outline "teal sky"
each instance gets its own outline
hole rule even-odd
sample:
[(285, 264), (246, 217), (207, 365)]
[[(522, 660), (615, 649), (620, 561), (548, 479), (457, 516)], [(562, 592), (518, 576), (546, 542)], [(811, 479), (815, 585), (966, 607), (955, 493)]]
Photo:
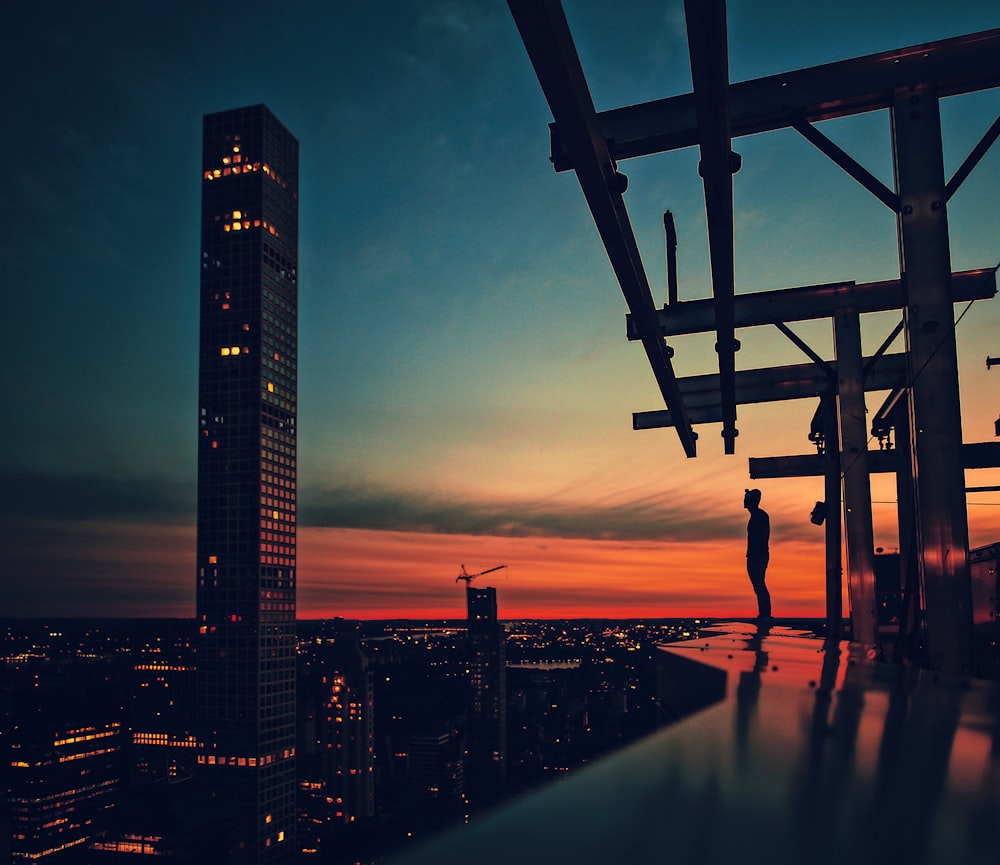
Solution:
[[(118, 612), (119, 548), (185, 548), (170, 578), (193, 588), (185, 557), (194, 516), (201, 118), (206, 113), (264, 101), (301, 142), (299, 507), (303, 527), (441, 535), (714, 542), (740, 536), (748, 456), (806, 452), (811, 404), (742, 410), (736, 456), (724, 457), (717, 427), (701, 429), (698, 459), (687, 461), (672, 431), (632, 432), (631, 412), (663, 407), (642, 350), (624, 340), (625, 305), (573, 174), (554, 174), (548, 159), (548, 108), (504, 2), (285, 3), (56, 3), (12, 3), (0, 39), (5, 133), (0, 139), (5, 191), (0, 223), (5, 305), (1, 466), (7, 565), (0, 574), (13, 614), (71, 609), (90, 579)], [(744, 166), (735, 179), (737, 292), (850, 279), (862, 282), (898, 277), (894, 219), (888, 211), (792, 131), (737, 140)], [(730, 1), (730, 69), (735, 81), (1000, 26), (998, 3)], [(598, 110), (688, 92), (691, 83), (681, 0), (616, 4), (567, 0), (566, 10)], [(695, 149), (622, 163), (631, 183), (626, 200), (658, 305), (665, 300), (662, 212), (670, 208), (678, 224), (681, 299), (710, 295), (703, 201)], [(1000, 150), (995, 146), (949, 205), (954, 270), (994, 266), (1000, 261)], [(987, 374), (983, 358), (1000, 354), (997, 301), (970, 310), (959, 331), (967, 441), (991, 439), (1000, 403), (1000, 369)], [(1000, 112), (1000, 90), (944, 101), (942, 110), (949, 177)], [(824, 124), (824, 131), (891, 186), (888, 116), (881, 113)], [(776, 527), (790, 540), (816, 540), (804, 516), (821, 492), (814, 481), (787, 481), (766, 489)], [(799, 351), (773, 330), (744, 334), (740, 368), (802, 361)], [(678, 374), (712, 372), (712, 337), (676, 341)], [(981, 499), (973, 541), (990, 542), (1000, 509)], [(829, 324), (796, 329), (829, 357)], [(894, 322), (883, 317), (868, 328), (866, 350), (874, 350)], [(360, 586), (370, 579), (361, 564), (351, 574)], [(154, 610), (156, 588), (149, 586), (142, 605)]]

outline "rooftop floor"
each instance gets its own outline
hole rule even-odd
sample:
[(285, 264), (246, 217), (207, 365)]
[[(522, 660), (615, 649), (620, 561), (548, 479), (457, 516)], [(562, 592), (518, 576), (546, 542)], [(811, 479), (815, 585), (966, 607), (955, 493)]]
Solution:
[(666, 714), (687, 717), (559, 782), (504, 806), (469, 825), (443, 834), (395, 859), (393, 863), (547, 863), (756, 863), (760, 862), (859, 863), (996, 863), (1000, 849), (1000, 683), (959, 679), (872, 661), (846, 643), (827, 645), (810, 633), (735, 623), (704, 632), (699, 639), (660, 647), (661, 701)]

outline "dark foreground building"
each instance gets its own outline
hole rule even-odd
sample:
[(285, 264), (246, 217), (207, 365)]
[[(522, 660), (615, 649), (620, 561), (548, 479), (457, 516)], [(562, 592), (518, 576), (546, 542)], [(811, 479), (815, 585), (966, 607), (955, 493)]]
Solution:
[(262, 863), (291, 862), (295, 854), (295, 658), (298, 142), (264, 105), (206, 115), (203, 130), (198, 479), (197, 606), (198, 774), (219, 801), (232, 809), (238, 829), (231, 845), (232, 861)]

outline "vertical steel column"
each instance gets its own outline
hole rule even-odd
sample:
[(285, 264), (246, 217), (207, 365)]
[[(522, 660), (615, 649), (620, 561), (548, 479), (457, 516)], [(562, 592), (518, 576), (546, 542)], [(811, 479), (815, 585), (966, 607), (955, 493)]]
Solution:
[(908, 401), (900, 400), (892, 411), (892, 417), (897, 453), (896, 481), (897, 515), (900, 566), (903, 590), (900, 618), (900, 627), (895, 660), (918, 661), (922, 626), (920, 580), (916, 543), (916, 524), (914, 510), (914, 479), (912, 475), (909, 410)]
[(925, 602), (927, 662), (932, 669), (964, 674), (972, 671), (972, 627), (971, 586), (968, 562), (968, 529), (962, 458), (962, 435), (944, 174), (938, 96), (933, 84), (896, 92), (891, 111), (894, 166), (901, 207), (897, 218), (900, 258), (906, 302), (904, 313), (909, 369), (910, 445), (918, 559)]
[(843, 576), (840, 462), (839, 437), (836, 393), (831, 393), (824, 398), (825, 406), (823, 415), (825, 446), (825, 469), (824, 484), (826, 511), (825, 530), (827, 639), (837, 641), (841, 640), (843, 614), (842, 581)]
[(859, 314), (852, 310), (838, 310), (834, 315), (834, 334), (837, 366), (841, 447), (840, 459), (844, 493), (844, 523), (847, 541), (849, 598), (851, 607), (852, 641), (866, 647), (875, 647), (877, 643), (877, 620), (875, 610), (874, 555), (870, 477), (869, 473), (867, 443), (868, 432), (864, 396), (864, 375)]

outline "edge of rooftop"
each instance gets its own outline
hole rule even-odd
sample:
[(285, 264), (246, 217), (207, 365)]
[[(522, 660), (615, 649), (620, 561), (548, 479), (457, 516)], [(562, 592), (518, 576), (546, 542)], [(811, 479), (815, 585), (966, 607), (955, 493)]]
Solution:
[(825, 640), (808, 631), (774, 625), (734, 622), (713, 624), (694, 639), (658, 646), (658, 697), (665, 717), (678, 719), (646, 737), (570, 775), (386, 860), (394, 865), (466, 863), (473, 854), (479, 864), (572, 862), (586, 865), (616, 861), (727, 862), (758, 863), (778, 861), (960, 863), (992, 861), (1000, 841), (1000, 684), (879, 662), (858, 644)]

